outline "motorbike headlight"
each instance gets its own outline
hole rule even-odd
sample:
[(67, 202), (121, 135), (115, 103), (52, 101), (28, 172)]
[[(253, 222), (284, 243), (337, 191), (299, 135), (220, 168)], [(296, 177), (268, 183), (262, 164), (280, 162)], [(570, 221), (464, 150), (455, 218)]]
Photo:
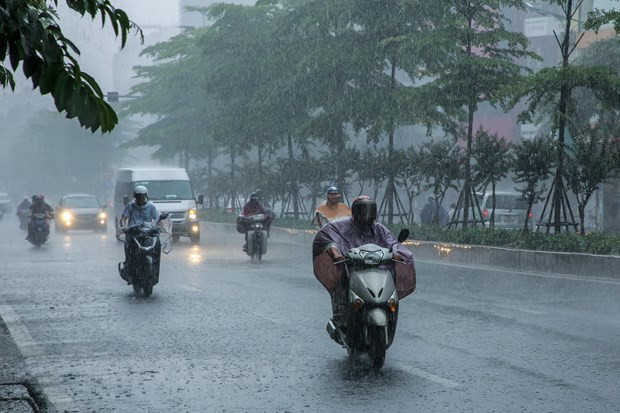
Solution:
[(62, 216), (61, 216), (64, 221), (68, 221), (72, 220), (72, 214), (68, 211), (66, 211), (62, 213)]
[(105, 219), (107, 215), (106, 214), (105, 212), (100, 212), (98, 216), (101, 219)]
[(190, 220), (196, 220), (197, 218), (197, 214), (196, 209), (190, 209), (188, 212), (188, 216)]

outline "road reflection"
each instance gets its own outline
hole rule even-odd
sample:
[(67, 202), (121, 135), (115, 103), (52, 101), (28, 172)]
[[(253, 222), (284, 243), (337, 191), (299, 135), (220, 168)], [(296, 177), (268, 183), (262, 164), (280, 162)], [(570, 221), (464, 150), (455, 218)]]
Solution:
[(186, 255), (186, 259), (189, 265), (192, 266), (197, 266), (203, 262), (204, 260), (204, 255), (202, 250), (199, 245), (194, 245), (187, 250)]

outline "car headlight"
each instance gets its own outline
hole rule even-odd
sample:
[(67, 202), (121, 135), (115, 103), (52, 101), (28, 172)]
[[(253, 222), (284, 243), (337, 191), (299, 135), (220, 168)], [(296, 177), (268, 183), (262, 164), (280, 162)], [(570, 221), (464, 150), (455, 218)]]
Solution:
[(105, 212), (100, 212), (98, 216), (101, 219), (105, 219), (107, 215), (106, 214)]
[(66, 211), (62, 213), (61, 218), (65, 221), (69, 221), (73, 218), (71, 213), (67, 211)]
[(188, 212), (188, 216), (190, 220), (196, 220), (197, 218), (197, 216), (196, 209), (190, 209)]

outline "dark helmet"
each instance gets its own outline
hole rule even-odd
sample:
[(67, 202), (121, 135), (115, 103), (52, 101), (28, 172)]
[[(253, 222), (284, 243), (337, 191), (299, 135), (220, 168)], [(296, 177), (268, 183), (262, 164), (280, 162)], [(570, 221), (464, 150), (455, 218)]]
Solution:
[(250, 196), (250, 200), (253, 201), (258, 201), (259, 199), (259, 194), (257, 192), (253, 192)]
[(33, 195), (32, 198), (32, 202), (35, 203), (42, 203), (44, 200), (44, 196), (42, 195)]
[(356, 198), (353, 202), (351, 208), (352, 215), (353, 219), (356, 224), (365, 224), (372, 225), (377, 217), (377, 206), (375, 201), (371, 197), (363, 195)]

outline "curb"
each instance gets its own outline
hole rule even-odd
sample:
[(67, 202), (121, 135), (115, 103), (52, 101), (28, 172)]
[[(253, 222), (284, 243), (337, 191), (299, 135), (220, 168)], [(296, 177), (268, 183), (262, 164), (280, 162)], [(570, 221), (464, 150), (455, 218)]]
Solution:
[[(485, 246), (479, 246), (437, 242), (408, 240), (404, 244), (414, 253), (414, 257), (421, 260), (478, 266), (534, 273), (579, 276), (593, 278), (620, 279), (620, 256), (524, 250)], [(317, 230), (301, 230), (277, 227), (272, 227), (270, 232), (295, 237), (298, 241), (312, 242)], [(219, 230), (225, 232), (236, 232), (235, 224), (201, 222), (205, 227)]]
[(0, 373), (0, 412), (31, 413), (29, 412), (42, 413), (54, 413), (57, 411), (53, 405), (48, 399), (42, 390), (36, 378), (29, 375), (25, 368), (25, 362), (23, 356), (14, 341), (4, 321), (0, 314), (0, 365), (3, 369)]
[(594, 278), (620, 279), (620, 256), (525, 250), (483, 246), (477, 246), (412, 240), (405, 242), (417, 258), (431, 261), (448, 262), (458, 264), (465, 264), (527, 272), (567, 275)]

